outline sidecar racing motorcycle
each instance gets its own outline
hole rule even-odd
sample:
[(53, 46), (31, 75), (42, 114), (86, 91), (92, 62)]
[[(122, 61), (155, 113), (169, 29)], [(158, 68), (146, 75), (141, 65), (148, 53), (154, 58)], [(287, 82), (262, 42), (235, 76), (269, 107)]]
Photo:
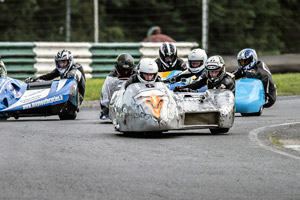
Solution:
[(125, 91), (123, 84), (120, 90), (114, 93), (110, 102), (109, 112), (109, 116), (112, 121), (114, 126), (117, 131), (125, 133), (140, 132), (162, 132), (171, 130), (200, 129), (210, 129), (210, 133), (226, 133), (233, 126), (235, 111), (235, 105), (234, 94), (228, 90), (208, 90), (202, 93), (190, 92), (175, 93), (167, 88), (165, 84), (161, 82), (156, 82), (154, 83), (134, 83), (128, 86)]
[(73, 79), (66, 79), (47, 81), (36, 82), (30, 83), (26, 83), (16, 79), (8, 78), (0, 78), (0, 119), (4, 120), (10, 117), (14, 117), (16, 120), (20, 117), (45, 116), (58, 115), (61, 120), (75, 119), (79, 110), (80, 103), (79, 100), (79, 92), (76, 80), (72, 78)]

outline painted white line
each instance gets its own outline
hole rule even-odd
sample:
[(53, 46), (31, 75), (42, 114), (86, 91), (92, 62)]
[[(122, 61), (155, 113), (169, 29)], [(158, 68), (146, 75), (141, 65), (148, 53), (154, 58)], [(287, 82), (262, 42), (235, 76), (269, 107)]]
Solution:
[(295, 150), (295, 151), (299, 151), (300, 153), (300, 145), (282, 145), (286, 148), (289, 148)]
[(258, 134), (267, 129), (274, 127), (286, 126), (289, 125), (300, 124), (300, 122), (294, 122), (290, 123), (287, 123), (274, 125), (263, 127), (256, 129), (252, 130), (254, 131), (249, 132), (249, 138), (252, 142), (256, 143), (260, 146), (266, 149), (276, 153), (300, 160), (300, 157), (289, 154), (285, 152), (281, 151), (277, 149), (275, 149), (262, 143), (258, 138)]

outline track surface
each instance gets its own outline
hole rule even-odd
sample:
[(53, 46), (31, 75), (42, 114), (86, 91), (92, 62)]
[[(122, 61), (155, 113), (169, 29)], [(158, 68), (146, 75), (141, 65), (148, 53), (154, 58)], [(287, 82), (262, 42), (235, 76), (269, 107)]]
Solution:
[(300, 96), (295, 96), (280, 97), (271, 109), (265, 109), (261, 117), (242, 117), (236, 113), (235, 122), (229, 133), (224, 135), (210, 135), (209, 130), (173, 131), (158, 137), (149, 137), (141, 135), (125, 136), (114, 131), (110, 123), (101, 123), (98, 117), (99, 108), (95, 107), (83, 108), (75, 121), (60, 121), (57, 116), (50, 117), (11, 119), (0, 124), (0, 199), (129, 199), (237, 199), (300, 199), (300, 156), (299, 152), (289, 150), (273, 145), (269, 140), (269, 136), (288, 136), (299, 137), (300, 124), (295, 123), (300, 121)]

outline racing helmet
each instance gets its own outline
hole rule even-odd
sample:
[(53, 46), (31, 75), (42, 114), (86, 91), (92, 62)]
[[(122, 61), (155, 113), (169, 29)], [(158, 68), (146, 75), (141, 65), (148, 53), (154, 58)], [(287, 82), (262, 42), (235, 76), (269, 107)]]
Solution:
[(159, 50), (159, 52), (160, 60), (165, 68), (171, 68), (176, 64), (177, 60), (177, 50), (175, 45), (171, 43), (167, 42), (163, 42)]
[(251, 69), (256, 65), (258, 57), (257, 59), (257, 56), (256, 51), (253, 49), (248, 48), (240, 51), (237, 56), (237, 60), (239, 68), (241, 68), (241, 70), (245, 72), (246, 71)]
[(132, 73), (134, 66), (134, 61), (133, 57), (129, 54), (125, 53), (121, 53), (116, 59), (115, 66), (115, 68), (117, 72), (119, 77), (129, 77)]
[(188, 56), (188, 66), (190, 71), (195, 74), (200, 72), (205, 69), (205, 66), (204, 66), (207, 60), (207, 56), (206, 52), (202, 49), (198, 48), (191, 51)]
[(7, 71), (4, 63), (1, 59), (1, 56), (0, 58), (0, 77), (5, 78), (7, 77)]
[(155, 61), (149, 58), (145, 58), (141, 59), (138, 65), (138, 69), (137, 76), (138, 80), (143, 83), (154, 83), (158, 77), (158, 67)]
[[(64, 49), (64, 50), (59, 51), (55, 57), (55, 62), (57, 70), (58, 68), (59, 73), (61, 76), (66, 74), (71, 68), (73, 64), (73, 57), (71, 52), (67, 50)], [(63, 67), (61, 63), (64, 61), (67, 61), (67, 64), (64, 66)]]
[(207, 76), (209, 81), (215, 83), (217, 83), (221, 81), (225, 75), (226, 74), (225, 69), (225, 62), (223, 58), (221, 56), (217, 55), (208, 58), (206, 63), (205, 66)]

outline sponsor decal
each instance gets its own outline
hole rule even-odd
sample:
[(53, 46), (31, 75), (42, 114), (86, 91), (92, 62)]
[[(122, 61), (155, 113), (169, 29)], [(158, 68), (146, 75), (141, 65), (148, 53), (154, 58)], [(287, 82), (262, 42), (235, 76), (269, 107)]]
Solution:
[(156, 95), (152, 95), (147, 99), (145, 100), (146, 104), (153, 110), (154, 115), (157, 119), (159, 118), (161, 109), (164, 103), (164, 99), (163, 99)]
[(35, 102), (27, 104), (21, 107), (23, 107), (23, 109), (28, 109), (42, 106), (48, 104), (49, 104), (63, 100), (63, 96), (61, 95), (57, 96), (56, 96), (42, 100)]

